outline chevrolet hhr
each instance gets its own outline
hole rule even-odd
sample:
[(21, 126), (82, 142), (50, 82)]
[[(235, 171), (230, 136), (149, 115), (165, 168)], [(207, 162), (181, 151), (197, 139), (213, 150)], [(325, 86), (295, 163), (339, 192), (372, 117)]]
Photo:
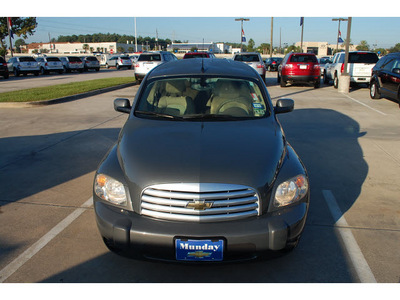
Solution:
[(94, 205), (97, 225), (105, 244), (110, 250), (121, 254), (128, 253), (134, 257), (189, 262), (215, 262), (252, 259), (270, 252), (288, 252), (296, 247), (304, 228), (309, 205), (310, 191), (306, 169), (296, 153), (286, 139), (276, 115), (292, 111), (295, 103), (290, 99), (280, 99), (273, 105), (263, 79), (255, 70), (243, 63), (222, 59), (194, 59), (169, 62), (156, 67), (147, 74), (139, 88), (132, 105), (128, 99), (119, 98), (114, 100), (114, 110), (129, 114), (116, 143), (103, 158), (95, 174), (93, 192)]

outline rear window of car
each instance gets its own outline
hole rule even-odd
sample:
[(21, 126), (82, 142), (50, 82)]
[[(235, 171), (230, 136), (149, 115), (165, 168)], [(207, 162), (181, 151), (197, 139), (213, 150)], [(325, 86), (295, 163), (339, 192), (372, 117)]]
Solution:
[(159, 54), (145, 54), (143, 55), (144, 54), (140, 55), (138, 61), (161, 61), (161, 55)]
[(378, 57), (375, 53), (349, 53), (349, 63), (374, 63), (378, 62), (379, 58)]
[(210, 56), (206, 53), (200, 53), (196, 54), (185, 54), (184, 57), (185, 59), (190, 58), (207, 58)]
[(82, 62), (80, 58), (76, 57), (70, 57), (68, 58), (70, 62)]
[(239, 55), (235, 56), (235, 61), (252, 62), (256, 62), (260, 61), (259, 56), (255, 54), (251, 54), (253, 55)]
[(290, 59), (290, 62), (303, 62), (307, 63), (311, 62), (314, 63), (318, 63), (316, 56), (312, 55), (292, 55)]
[(131, 59), (127, 56), (121, 56), (120, 59), (126, 60), (130, 60)]
[(34, 58), (30, 57), (20, 57), (19, 60), (21, 62), (36, 62), (36, 60)]
[(56, 62), (60, 61), (60, 59), (56, 57), (49, 57), (48, 56), (47, 61), (58, 61)]
[(93, 57), (86, 57), (86, 60), (89, 61), (98, 61), (97, 58)]

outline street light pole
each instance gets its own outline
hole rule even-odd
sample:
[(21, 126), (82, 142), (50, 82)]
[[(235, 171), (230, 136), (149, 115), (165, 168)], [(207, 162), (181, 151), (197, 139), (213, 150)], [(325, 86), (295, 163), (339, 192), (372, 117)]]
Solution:
[(350, 37), (351, 29), (352, 17), (349, 17), (348, 20), (347, 29), (346, 40), (345, 53), (345, 57), (343, 69), (343, 72), (339, 78), (339, 82), (338, 91), (344, 93), (349, 93), (350, 83), (350, 75), (348, 72), (349, 51)]
[(333, 18), (332, 21), (338, 21), (338, 26), (337, 41), (337, 46), (336, 51), (338, 51), (339, 36), (340, 30), (340, 22), (343, 21), (348, 21), (348, 19), (342, 18)]
[(242, 52), (242, 47), (243, 41), (242, 37), (243, 27), (243, 21), (250, 21), (250, 19), (246, 18), (238, 18), (234, 20), (237, 21), (241, 21), (241, 31), (240, 33), (241, 37), (240, 41), (241, 39), (241, 43), (240, 52)]

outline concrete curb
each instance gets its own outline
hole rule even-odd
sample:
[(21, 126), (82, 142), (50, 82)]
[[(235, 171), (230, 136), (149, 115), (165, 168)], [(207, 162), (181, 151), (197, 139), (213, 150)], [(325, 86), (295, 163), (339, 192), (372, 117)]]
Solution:
[(108, 92), (136, 85), (138, 83), (134, 82), (133, 83), (129, 83), (110, 87), (96, 90), (88, 92), (75, 95), (58, 98), (49, 100), (30, 102), (8, 102), (0, 103), (0, 108), (17, 108), (38, 107), (48, 105), (63, 103), (67, 102), (81, 99)]

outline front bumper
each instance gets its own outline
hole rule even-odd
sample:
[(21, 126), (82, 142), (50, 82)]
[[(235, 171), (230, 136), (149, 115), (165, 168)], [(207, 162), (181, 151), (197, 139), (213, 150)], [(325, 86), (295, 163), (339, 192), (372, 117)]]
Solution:
[(124, 210), (104, 203), (94, 196), (95, 200), (94, 206), (98, 228), (102, 236), (116, 248), (145, 257), (175, 261), (175, 238), (181, 238), (202, 239), (219, 238), (224, 240), (224, 260), (237, 260), (254, 258), (266, 252), (284, 249), (288, 242), (295, 241), (303, 231), (308, 209), (308, 202), (303, 202), (275, 213), (236, 221), (208, 223), (176, 222), (159, 220), (142, 216), (133, 212)]

